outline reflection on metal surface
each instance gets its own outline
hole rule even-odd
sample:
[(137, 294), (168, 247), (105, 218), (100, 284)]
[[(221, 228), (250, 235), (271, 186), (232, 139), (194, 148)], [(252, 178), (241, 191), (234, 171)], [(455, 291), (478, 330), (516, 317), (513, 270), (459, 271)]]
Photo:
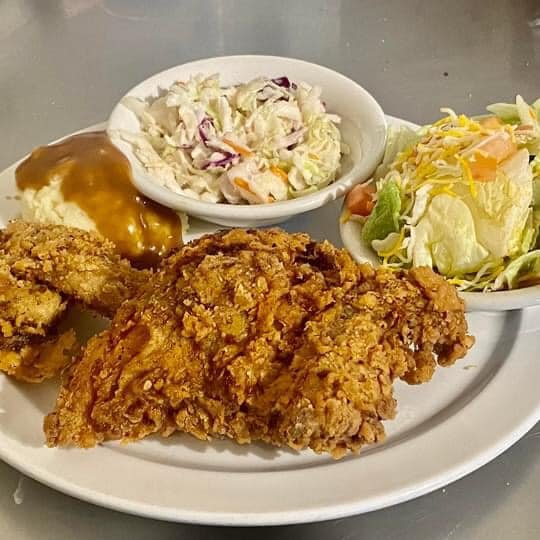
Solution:
[(32, 4), (25, 2), (18, 2), (14, 0), (2, 0), (0, 3), (0, 39), (6, 39), (13, 33), (25, 25), (34, 15)]
[(82, 14), (88, 10), (103, 2), (100, 0), (62, 0), (62, 7), (65, 18), (69, 18), (74, 17)]

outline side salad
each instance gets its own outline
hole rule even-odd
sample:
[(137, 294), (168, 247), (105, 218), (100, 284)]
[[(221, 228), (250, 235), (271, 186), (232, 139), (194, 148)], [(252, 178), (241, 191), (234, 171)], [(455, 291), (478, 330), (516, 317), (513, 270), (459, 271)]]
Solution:
[(177, 193), (204, 201), (250, 204), (268, 203), (305, 195), (318, 190), (334, 181), (339, 171), (342, 155), (347, 151), (338, 128), (341, 118), (327, 112), (321, 97), (321, 89), (303, 82), (293, 83), (286, 77), (257, 79), (236, 86), (222, 87), (218, 75), (208, 76), (198, 75), (188, 80), (175, 83), (161, 97), (147, 101), (131, 97), (124, 98), (123, 104), (137, 115), (142, 130), (138, 134), (122, 131), (117, 134), (131, 144), (137, 157), (158, 183)]
[(414, 266), (429, 266), (445, 276), (462, 291), (486, 291), (517, 288), (540, 283), (540, 99), (530, 106), (518, 94), (515, 104), (497, 103), (486, 108), (490, 114), (475, 118), (459, 115), (450, 109), (441, 109), (445, 116), (433, 124), (422, 127), (417, 131), (405, 128), (390, 131), (384, 158), (370, 182), (357, 186), (348, 194), (343, 219), (356, 219), (362, 222), (362, 239), (374, 249), (383, 265), (393, 268), (408, 268)]

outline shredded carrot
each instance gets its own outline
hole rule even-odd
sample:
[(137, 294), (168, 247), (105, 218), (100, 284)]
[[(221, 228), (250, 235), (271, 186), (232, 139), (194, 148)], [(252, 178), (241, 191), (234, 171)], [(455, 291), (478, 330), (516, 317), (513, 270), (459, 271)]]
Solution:
[(288, 185), (288, 175), (284, 170), (279, 167), (272, 165), (274, 166), (270, 166), (270, 171)]
[(256, 195), (250, 187), (248, 182), (244, 179), (240, 177), (235, 177), (233, 181), (236, 186), (247, 191), (252, 194)]
[(253, 155), (252, 151), (227, 139), (223, 139), (223, 142), (232, 148), (239, 154), (244, 157), (249, 157)]

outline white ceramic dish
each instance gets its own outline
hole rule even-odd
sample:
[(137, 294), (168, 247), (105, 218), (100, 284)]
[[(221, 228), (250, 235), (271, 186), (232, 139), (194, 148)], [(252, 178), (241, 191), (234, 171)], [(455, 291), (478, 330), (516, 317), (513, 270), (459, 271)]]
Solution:
[[(242, 227), (267, 225), (282, 222), (297, 214), (312, 210), (340, 197), (354, 185), (368, 178), (382, 158), (386, 137), (386, 122), (381, 108), (372, 96), (358, 84), (342, 75), (327, 68), (296, 59), (251, 55), (243, 56), (220, 57), (201, 60), (174, 67), (153, 76), (134, 87), (126, 95), (140, 98), (157, 97), (160, 90), (171, 86), (175, 81), (183, 80), (200, 73), (210, 74), (219, 73), (223, 84), (230, 85), (249, 81), (259, 76), (276, 77), (286, 75), (295, 80), (301, 80), (320, 86), (329, 111), (337, 114), (342, 118), (341, 131), (344, 139), (351, 148), (351, 154), (344, 160), (341, 176), (332, 184), (315, 193), (297, 199), (264, 205), (240, 205), (218, 204), (199, 201), (174, 193), (156, 183), (135, 156), (130, 144), (113, 136), (113, 142), (127, 157), (132, 165), (134, 182), (141, 192), (164, 205), (221, 225)], [(113, 110), (108, 123), (109, 133), (119, 129), (137, 133), (141, 130), (135, 114), (120, 103)]]
[[(468, 316), (471, 331), (478, 341), (467, 357), (451, 368), (439, 369), (429, 384), (417, 387), (398, 382), (394, 388), (399, 410), (397, 419), (386, 423), (387, 439), (385, 443), (365, 449), (361, 455), (336, 462), (327, 456), (276, 450), (263, 445), (240, 446), (228, 441), (199, 442), (188, 436), (175, 436), (168, 439), (151, 438), (131, 445), (107, 444), (91, 450), (62, 450), (43, 447), (42, 418), (53, 407), (58, 384), (20, 385), (0, 374), (0, 458), (29, 476), (60, 491), (93, 503), (118, 510), (159, 519), (209, 524), (244, 525), (272, 525), (331, 519), (366, 512), (405, 501), (441, 487), (467, 474), (491, 460), (526, 433), (540, 418), (538, 345), (540, 338), (540, 307), (504, 313), (473, 313)], [(315, 238), (325, 238), (339, 244), (337, 222), (341, 205), (336, 201), (312, 213), (296, 217), (286, 225), (289, 231), (307, 231)], [(14, 177), (15, 164), (0, 174), (0, 227), (19, 214)], [(95, 332), (99, 326), (94, 319), (73, 313), (73, 323), (87, 334)], [(188, 239), (217, 230), (214, 225), (193, 220)], [(103, 129), (103, 124), (88, 129)]]
[[(465, 302), (467, 311), (504, 311), (524, 308), (531, 306), (540, 305), (540, 285), (509, 291), (497, 291), (485, 293), (479, 292), (465, 292), (459, 293)], [(374, 251), (361, 240), (361, 224), (352, 220), (342, 223), (340, 222), (340, 231), (342, 242), (357, 262), (368, 262), (374, 266), (379, 266), (379, 261)], [(406, 125), (414, 129), (420, 127), (415, 124), (391, 117), (387, 117), (390, 125)]]

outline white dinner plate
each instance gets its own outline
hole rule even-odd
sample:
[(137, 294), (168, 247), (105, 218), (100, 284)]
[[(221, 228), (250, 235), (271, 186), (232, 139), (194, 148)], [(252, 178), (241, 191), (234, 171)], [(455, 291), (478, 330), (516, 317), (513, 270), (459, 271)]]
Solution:
[[(388, 438), (384, 443), (364, 449), (360, 456), (350, 456), (339, 461), (307, 451), (298, 453), (257, 444), (241, 446), (229, 441), (200, 442), (187, 435), (175, 435), (165, 439), (155, 437), (127, 445), (109, 443), (90, 450), (45, 448), (42, 430), (43, 416), (53, 408), (58, 385), (55, 381), (39, 385), (23, 385), (0, 374), (0, 458), (27, 475), (56, 489), (87, 501), (118, 510), (161, 519), (208, 524), (247, 525), (280, 524), (324, 520), (370, 511), (411, 499), (452, 482), (488, 462), (515, 442), (540, 419), (538, 343), (540, 339), (540, 308), (519, 311), (469, 314), (470, 331), (476, 336), (477, 343), (466, 357), (450, 368), (439, 368), (430, 384), (411, 387), (399, 381), (394, 385), (399, 411), (396, 419), (385, 423)], [(339, 245), (338, 217), (340, 210), (339, 201), (293, 219), (285, 227), (291, 231), (306, 231), (318, 239), (326, 238)], [(18, 208), (13, 174), (14, 166), (0, 174), (0, 226), (18, 214)], [(74, 314), (74, 323), (88, 333), (94, 331), (98, 322), (90, 317)], [(214, 230), (212, 226), (193, 221), (190, 237)]]

